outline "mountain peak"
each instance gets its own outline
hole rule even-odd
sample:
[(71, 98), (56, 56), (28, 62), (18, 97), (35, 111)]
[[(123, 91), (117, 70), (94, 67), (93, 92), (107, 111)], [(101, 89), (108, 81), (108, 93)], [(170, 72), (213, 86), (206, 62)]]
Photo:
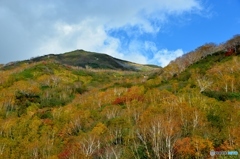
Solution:
[(50, 54), (33, 58), (29, 60), (22, 61), (18, 62), (12, 62), (4, 66), (6, 67), (17, 66), (19, 62), (20, 63), (25, 62), (29, 62), (50, 61), (54, 61), (58, 63), (70, 66), (80, 67), (84, 68), (101, 69), (123, 70), (128, 71), (146, 71), (153, 70), (161, 68), (161, 67), (153, 65), (144, 65), (131, 62), (112, 57), (112, 56), (105, 54), (101, 53), (91, 52), (83, 50), (77, 50), (73, 51), (60, 54)]

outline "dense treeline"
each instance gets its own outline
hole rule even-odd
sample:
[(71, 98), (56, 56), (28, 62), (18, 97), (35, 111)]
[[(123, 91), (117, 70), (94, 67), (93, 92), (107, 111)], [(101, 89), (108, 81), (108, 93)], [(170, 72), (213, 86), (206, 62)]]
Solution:
[[(171, 68), (177, 60), (169, 65), (162, 71), (149, 73), (102, 70), (91, 70), (69, 67), (50, 61), (46, 61), (28, 64), (23, 64), (15, 68), (0, 71), (0, 158), (32, 158), (36, 159), (45, 158), (53, 159), (58, 158), (63, 159), (94, 158), (104, 159), (117, 158), (121, 159), (170, 158), (182, 159), (193, 158), (210, 158), (210, 150), (224, 151), (235, 150), (240, 152), (240, 106), (240, 58), (237, 50), (230, 56), (226, 56), (226, 51), (220, 50), (205, 54), (177, 73), (171, 73)], [(207, 44), (208, 49), (212, 48), (212, 44)]]

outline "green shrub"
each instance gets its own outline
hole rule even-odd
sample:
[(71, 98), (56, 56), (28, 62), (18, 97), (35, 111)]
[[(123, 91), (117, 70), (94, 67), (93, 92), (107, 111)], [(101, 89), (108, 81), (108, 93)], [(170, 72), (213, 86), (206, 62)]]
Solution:
[(240, 93), (232, 92), (225, 92), (209, 91), (205, 91), (201, 93), (203, 93), (203, 94), (211, 98), (214, 98), (218, 100), (219, 101), (234, 100), (234, 99), (239, 100), (240, 100)]

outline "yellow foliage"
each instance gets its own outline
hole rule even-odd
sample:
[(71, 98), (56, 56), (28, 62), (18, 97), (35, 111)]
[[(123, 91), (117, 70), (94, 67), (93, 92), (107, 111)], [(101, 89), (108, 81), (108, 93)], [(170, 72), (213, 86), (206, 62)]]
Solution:
[(79, 78), (78, 76), (79, 80), (83, 82), (83, 84), (87, 84), (91, 82), (92, 78), (91, 76), (79, 76)]
[(194, 147), (196, 151), (195, 154), (195, 156), (201, 157), (202, 155), (203, 154), (207, 152), (210, 152), (214, 147), (213, 148), (213, 143), (207, 139), (201, 138), (203, 137), (196, 136), (194, 137), (192, 137), (192, 144)]
[(92, 130), (91, 132), (93, 135), (97, 135), (98, 136), (103, 134), (107, 131), (107, 127), (102, 123), (98, 123)]
[(36, 94), (40, 92), (40, 90), (38, 86), (38, 83), (37, 83), (33, 81), (18, 81), (14, 83), (12, 87), (11, 85), (11, 88), (17, 91), (17, 90), (23, 92), (27, 93), (31, 93)]

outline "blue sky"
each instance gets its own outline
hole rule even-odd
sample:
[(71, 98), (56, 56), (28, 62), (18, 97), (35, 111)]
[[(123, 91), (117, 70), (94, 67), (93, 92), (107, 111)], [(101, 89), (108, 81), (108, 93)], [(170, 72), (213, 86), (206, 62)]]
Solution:
[(67, 1), (63, 0), (34, 1), (24, 0), (0, 0), (0, 63), (6, 63), (21, 60), (52, 53), (56, 54), (79, 49), (83, 49), (89, 51), (105, 53), (118, 58), (143, 64), (153, 64), (165, 66), (172, 60), (206, 43), (211, 42), (218, 44), (224, 42), (240, 32), (240, 0), (213, 1), (207, 0), (150, 0), (146, 1), (142, 0), (84, 0), (71, 0)]

